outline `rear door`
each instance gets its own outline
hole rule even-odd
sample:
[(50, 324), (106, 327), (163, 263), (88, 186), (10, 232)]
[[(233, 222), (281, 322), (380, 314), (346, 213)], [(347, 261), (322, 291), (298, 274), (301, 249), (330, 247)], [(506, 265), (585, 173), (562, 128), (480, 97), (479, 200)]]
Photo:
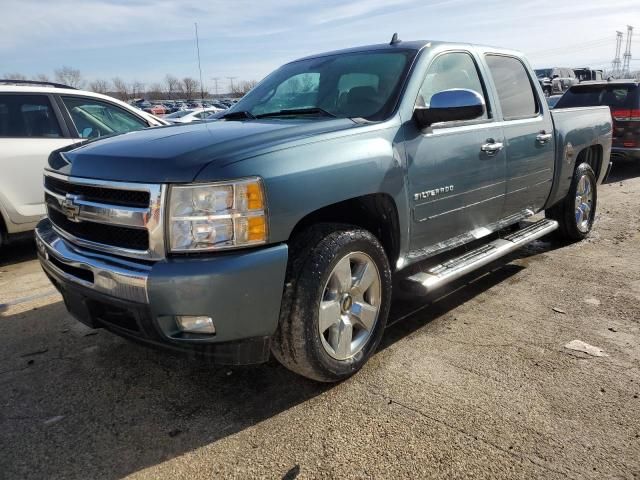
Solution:
[(50, 151), (69, 145), (73, 142), (52, 97), (47, 94), (25, 94), (7, 93), (0, 95), (0, 165), (2, 169), (0, 176), (0, 201), (11, 222), (15, 224), (33, 223), (41, 216), (45, 214), (42, 176)]
[(452, 51), (443, 53), (436, 57), (428, 68), (416, 102), (416, 106), (428, 106), (432, 96), (441, 91), (456, 88), (462, 88), (475, 91), (485, 100), (486, 112), (480, 119), (464, 122), (441, 122), (421, 131), (412, 120), (408, 120), (405, 145), (408, 159), (408, 173), (413, 213), (411, 244), (412, 250), (441, 250), (453, 245), (463, 236), (474, 235), (482, 236), (487, 229), (483, 228), (501, 218), (505, 185), (505, 157), (502, 128), (496, 120), (487, 89), (482, 80), (476, 59), (468, 51)]
[(528, 70), (518, 57), (499, 54), (486, 54), (486, 60), (500, 104), (500, 115), (506, 143), (506, 186), (505, 209), (506, 215), (519, 214), (529, 210), (536, 212), (543, 207), (551, 189), (555, 157), (553, 127), (551, 116), (545, 102), (541, 101)]

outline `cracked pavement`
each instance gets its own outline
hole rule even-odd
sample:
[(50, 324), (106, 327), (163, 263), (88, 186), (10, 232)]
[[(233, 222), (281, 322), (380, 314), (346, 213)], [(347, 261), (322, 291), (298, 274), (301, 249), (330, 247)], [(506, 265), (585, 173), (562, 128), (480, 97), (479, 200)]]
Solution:
[[(381, 348), (360, 373), (339, 385), (319, 385), (293, 375), (273, 361), (258, 367), (218, 367), (138, 346), (102, 330), (91, 330), (71, 319), (36, 263), (33, 244), (20, 244), (0, 252), (0, 323), (3, 332), (0, 353), (0, 478), (169, 478), (174, 479), (231, 478), (640, 478), (640, 192), (640, 164), (616, 164), (609, 183), (600, 187), (597, 224), (590, 239), (572, 246), (540, 241), (456, 283), (433, 298), (396, 300)], [(576, 339), (603, 350), (607, 356), (597, 357), (564, 346)]]

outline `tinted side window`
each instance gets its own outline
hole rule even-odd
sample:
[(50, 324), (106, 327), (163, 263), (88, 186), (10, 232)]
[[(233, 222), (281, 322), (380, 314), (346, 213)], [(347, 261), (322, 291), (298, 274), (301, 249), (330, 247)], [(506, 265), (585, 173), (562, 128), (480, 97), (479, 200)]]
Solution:
[[(436, 58), (430, 66), (420, 90), (416, 103), (417, 106), (428, 107), (432, 96), (437, 93), (445, 90), (458, 88), (463, 89), (468, 89), (476, 92), (485, 100), (485, 104), (487, 104), (482, 83), (479, 76), (476, 65), (470, 54), (462, 52), (452, 52), (443, 54)], [(488, 109), (481, 118), (485, 119), (489, 118)]]
[(50, 103), (48, 97), (44, 95), (0, 95), (0, 137), (27, 138), (57, 138), (62, 136), (61, 130)]
[(530, 79), (524, 66), (519, 60), (513, 57), (500, 56), (496, 55), (488, 55), (486, 58), (498, 95), (501, 104), (504, 120), (511, 120), (532, 117), (538, 113), (539, 109)]
[(563, 108), (605, 105), (614, 108), (621, 108), (636, 109), (640, 107), (639, 95), (639, 88), (634, 85), (627, 85), (605, 84), (606, 85), (577, 86), (568, 90), (561, 98), (555, 108)]
[(115, 105), (92, 99), (77, 97), (61, 97), (70, 114), (78, 132), (81, 138), (97, 138), (102, 136), (127, 132), (145, 128), (149, 126), (145, 121), (129, 112)]

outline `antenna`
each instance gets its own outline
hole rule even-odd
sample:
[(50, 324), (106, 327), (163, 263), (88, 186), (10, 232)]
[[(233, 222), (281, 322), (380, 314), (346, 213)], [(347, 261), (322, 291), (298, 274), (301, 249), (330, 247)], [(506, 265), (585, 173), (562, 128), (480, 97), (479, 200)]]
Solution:
[(197, 50), (198, 64), (200, 80), (201, 94), (201, 104), (204, 112), (204, 92), (202, 72), (201, 65), (199, 45), (198, 28), (198, 27), (197, 23), (194, 23), (195, 29), (196, 44)]
[(398, 34), (396, 33), (394, 33), (392, 37), (391, 41), (389, 45), (394, 45), (400, 43), (401, 43), (401, 41), (398, 37)]

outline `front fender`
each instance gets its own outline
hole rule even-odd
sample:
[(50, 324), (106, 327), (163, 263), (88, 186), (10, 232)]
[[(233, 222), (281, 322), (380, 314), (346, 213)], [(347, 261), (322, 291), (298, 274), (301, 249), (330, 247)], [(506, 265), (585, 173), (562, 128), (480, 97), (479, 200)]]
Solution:
[(375, 193), (386, 193), (395, 201), (400, 224), (402, 250), (407, 236), (408, 223), (407, 200), (404, 179), (404, 157), (399, 149), (398, 127), (388, 125), (382, 129), (371, 125), (360, 128), (354, 133), (344, 134), (330, 138), (325, 138), (221, 166), (211, 165), (198, 175), (197, 181), (209, 181), (258, 175), (265, 181), (269, 219), (269, 239), (273, 243), (286, 241), (299, 221), (309, 214), (324, 207), (346, 200)]

